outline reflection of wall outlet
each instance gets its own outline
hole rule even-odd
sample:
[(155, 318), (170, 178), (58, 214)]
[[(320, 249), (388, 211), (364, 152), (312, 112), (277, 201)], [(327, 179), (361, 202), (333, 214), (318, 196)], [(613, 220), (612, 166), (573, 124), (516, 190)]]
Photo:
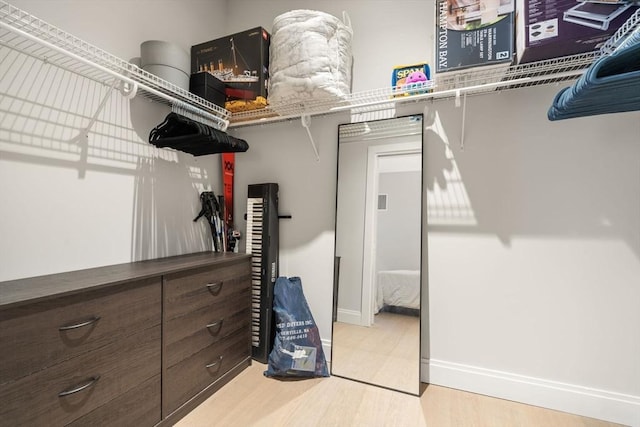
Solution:
[(529, 42), (541, 40), (558, 36), (558, 19), (554, 18), (549, 20), (543, 21), (533, 24), (529, 26)]

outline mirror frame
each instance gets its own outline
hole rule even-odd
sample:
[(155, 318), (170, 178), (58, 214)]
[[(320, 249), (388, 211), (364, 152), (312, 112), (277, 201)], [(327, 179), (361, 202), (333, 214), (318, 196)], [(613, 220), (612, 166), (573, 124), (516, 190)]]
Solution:
[[(422, 342), (423, 288), (424, 226), (424, 115), (420, 113), (396, 117), (359, 122), (338, 124), (338, 145), (336, 167), (336, 196), (334, 230), (334, 274), (333, 297), (332, 328), (331, 361), (331, 375), (412, 395), (420, 396), (422, 389), (421, 376), (422, 348)], [(358, 126), (367, 127), (368, 124), (386, 122), (393, 120), (413, 118), (420, 121), (419, 131), (420, 139), (420, 201), (419, 205), (420, 215), (419, 252), (418, 256), (419, 262), (419, 295), (420, 307), (418, 317), (418, 358), (416, 362), (418, 366), (415, 390), (404, 390), (358, 378), (353, 378), (335, 372), (334, 360), (335, 350), (335, 325), (337, 321), (338, 303), (338, 288), (340, 273), (340, 263), (337, 255), (338, 245), (338, 227), (340, 168), (341, 144), (342, 144), (341, 131), (347, 126)], [(385, 137), (389, 139), (400, 137), (404, 134), (399, 133)], [(365, 215), (364, 233), (366, 234), (367, 225), (365, 219), (371, 215)], [(382, 139), (386, 136), (383, 135), (375, 139)], [(361, 296), (361, 305), (365, 304)], [(365, 200), (365, 207), (370, 203)], [(370, 172), (367, 166), (367, 177)], [(375, 145), (388, 145), (383, 143)]]

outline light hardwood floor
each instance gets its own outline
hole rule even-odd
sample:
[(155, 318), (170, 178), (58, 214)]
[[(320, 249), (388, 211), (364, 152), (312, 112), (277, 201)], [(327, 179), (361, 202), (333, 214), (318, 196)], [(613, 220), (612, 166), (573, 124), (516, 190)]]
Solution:
[(433, 427), (528, 427), (610, 427), (614, 424), (564, 413), (436, 386), (428, 386), (421, 397), (413, 396), (336, 377), (283, 381), (262, 376), (267, 366), (253, 361), (253, 364), (175, 425), (179, 427), (233, 427), (266, 426), (273, 427), (304, 426), (375, 427), (379, 426), (416, 427), (426, 426)]
[(375, 323), (369, 327), (358, 326), (335, 321), (333, 329), (332, 352), (333, 374), (374, 384), (380, 384), (392, 389), (404, 391), (413, 394), (418, 394), (419, 390), (420, 364), (420, 332), (419, 317), (382, 312), (375, 316)]

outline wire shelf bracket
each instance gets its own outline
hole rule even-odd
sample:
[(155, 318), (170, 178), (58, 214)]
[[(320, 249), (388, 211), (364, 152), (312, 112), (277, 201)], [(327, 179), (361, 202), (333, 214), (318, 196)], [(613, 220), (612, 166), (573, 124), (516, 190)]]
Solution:
[(303, 127), (306, 131), (310, 142), (314, 152), (317, 163), (320, 159), (319, 152), (316, 144), (310, 130), (310, 122), (311, 118), (309, 114), (302, 114), (301, 117), (301, 123)]
[(86, 140), (91, 129), (96, 122), (100, 114), (104, 109), (108, 100), (116, 87), (118, 86), (119, 82), (118, 80), (114, 80), (112, 84), (103, 98), (95, 112), (86, 126), (82, 128), (76, 137), (72, 138), (71, 142), (77, 142), (82, 140), (83, 137)]

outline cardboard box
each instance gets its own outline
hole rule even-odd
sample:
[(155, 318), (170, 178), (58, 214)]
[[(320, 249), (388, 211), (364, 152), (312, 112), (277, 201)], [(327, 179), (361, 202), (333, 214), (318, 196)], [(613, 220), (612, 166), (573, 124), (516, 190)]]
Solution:
[[(394, 67), (392, 74), (391, 85), (398, 91), (393, 97), (398, 97), (405, 96), (409, 94), (427, 93), (429, 90), (421, 88), (428, 83), (427, 82), (431, 80), (430, 66), (427, 62), (408, 65), (401, 65)], [(427, 80), (425, 82), (413, 83), (407, 84), (407, 77), (415, 72), (423, 73)], [(402, 93), (403, 90), (409, 91), (405, 93)]]
[(618, 28), (637, 10), (639, 6), (631, 6), (629, 2), (614, 2), (610, 3), (569, 0), (558, 0), (551, 2), (536, 0), (517, 0), (517, 29), (516, 33), (517, 57), (517, 63), (527, 63), (588, 52), (596, 50), (613, 35)]
[(511, 62), (513, 58), (515, 31), (515, 0), (436, 0), (436, 24), (435, 69), (437, 73), (468, 68), (477, 66)]
[(189, 91), (200, 97), (217, 105), (225, 109), (226, 96), (225, 91), (225, 84), (219, 79), (209, 72), (199, 72), (197, 73), (191, 74), (189, 84)]
[(270, 35), (263, 27), (257, 27), (248, 30), (192, 46), (191, 51), (191, 73), (208, 72), (223, 81), (225, 85), (226, 104), (236, 101), (247, 102), (255, 101), (261, 98), (259, 105), (266, 105), (268, 77)]

